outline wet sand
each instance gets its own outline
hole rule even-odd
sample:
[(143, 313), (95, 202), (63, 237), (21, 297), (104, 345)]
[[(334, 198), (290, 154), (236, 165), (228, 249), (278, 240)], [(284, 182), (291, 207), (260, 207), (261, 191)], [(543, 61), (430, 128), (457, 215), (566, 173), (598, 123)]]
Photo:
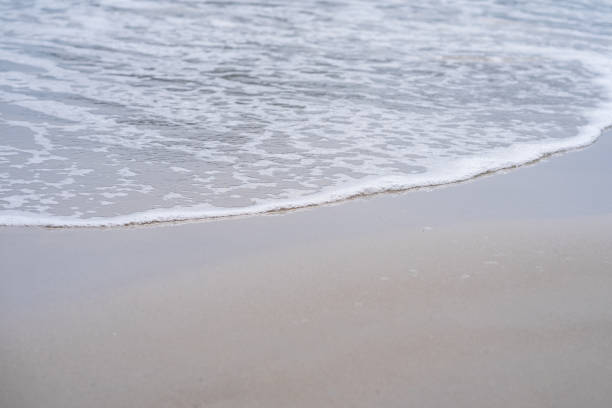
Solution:
[(612, 135), (605, 135), (593, 146), (512, 171), (448, 187), (376, 197), (283, 214), (144, 228), (49, 230), (38, 228), (0, 228), (0, 407), (447, 407), (509, 406), (534, 407), (612, 407), (612, 178)]

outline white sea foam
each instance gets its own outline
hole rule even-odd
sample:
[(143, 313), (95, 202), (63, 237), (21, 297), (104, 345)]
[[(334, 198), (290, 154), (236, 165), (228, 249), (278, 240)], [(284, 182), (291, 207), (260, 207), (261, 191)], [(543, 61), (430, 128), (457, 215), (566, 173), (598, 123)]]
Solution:
[(522, 7), (466, 0), (433, 3), (419, 7), (392, 0), (313, 3), (262, 4), (245, 1), (228, 4), (138, 1), (121, 3), (104, 0), (96, 7), (86, 4), (68, 7), (57, 0), (38, 0), (24, 10), (17, 1), (0, 6), (0, 225), (107, 226), (245, 215), (328, 203), (356, 196), (461, 181), (477, 175), (530, 162), (549, 154), (590, 144), (612, 120), (612, 29), (606, 22), (612, 18), (612, 7), (596, 2), (578, 5), (562, 1), (536, 1)]
[[(6, 211), (0, 219), (1, 225), (14, 226), (79, 227), (108, 227), (165, 222), (173, 222), (250, 215), (302, 208), (331, 203), (359, 196), (405, 190), (413, 188), (435, 186), (468, 180), (479, 175), (524, 164), (554, 153), (589, 145), (595, 141), (603, 128), (609, 125), (609, 114), (612, 110), (612, 103), (602, 107), (601, 114), (591, 123), (583, 128), (579, 136), (573, 139), (504, 149), (485, 157), (460, 160), (449, 166), (419, 177), (405, 177), (395, 176), (378, 178), (295, 199), (280, 200), (251, 206), (236, 208), (216, 208), (204, 205), (152, 210), (111, 217), (94, 217), (86, 219), (71, 217), (48, 216), (16, 211)], [(173, 199), (181, 194), (168, 193), (164, 199)]]

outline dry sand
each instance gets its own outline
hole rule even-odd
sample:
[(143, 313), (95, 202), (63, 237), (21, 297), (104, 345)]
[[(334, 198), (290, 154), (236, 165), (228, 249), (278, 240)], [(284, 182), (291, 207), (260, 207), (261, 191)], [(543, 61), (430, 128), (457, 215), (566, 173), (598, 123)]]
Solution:
[(0, 228), (0, 407), (493, 407), (612, 407), (612, 179), (612, 137), (604, 136), (596, 145), (533, 165), (452, 187), (382, 196), (291, 213), (160, 227), (111, 229), (47, 230), (36, 228)]

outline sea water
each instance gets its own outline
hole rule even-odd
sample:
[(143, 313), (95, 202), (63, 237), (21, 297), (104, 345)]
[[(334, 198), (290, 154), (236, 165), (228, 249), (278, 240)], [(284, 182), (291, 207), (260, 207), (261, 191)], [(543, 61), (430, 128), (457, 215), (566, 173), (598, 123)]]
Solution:
[(302, 1), (0, 0), (0, 225), (42, 225), (65, 226), (110, 225), (246, 214), (331, 202), (353, 196), (464, 180), (482, 173), (528, 162), (550, 153), (592, 143), (612, 120), (612, 2), (591, 0), (487, 1), (456, 0), (452, 1)]

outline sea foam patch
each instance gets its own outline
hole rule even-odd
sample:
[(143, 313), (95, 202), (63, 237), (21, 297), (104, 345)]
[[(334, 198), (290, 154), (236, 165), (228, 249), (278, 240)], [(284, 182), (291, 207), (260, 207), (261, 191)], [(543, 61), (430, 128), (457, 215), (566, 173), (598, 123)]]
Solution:
[(519, 8), (494, 2), (435, 2), (417, 6), (391, 0), (376, 2), (283, 2), (266, 5), (252, 2), (210, 3), (137, 1), (71, 5), (55, 0), (39, 0), (24, 8), (18, 1), (0, 4), (0, 225), (109, 226), (251, 214), (321, 204), (361, 195), (448, 183), (535, 160), (548, 154), (591, 144), (612, 120), (611, 6), (594, 1), (579, 5), (563, 1), (536, 1)]

